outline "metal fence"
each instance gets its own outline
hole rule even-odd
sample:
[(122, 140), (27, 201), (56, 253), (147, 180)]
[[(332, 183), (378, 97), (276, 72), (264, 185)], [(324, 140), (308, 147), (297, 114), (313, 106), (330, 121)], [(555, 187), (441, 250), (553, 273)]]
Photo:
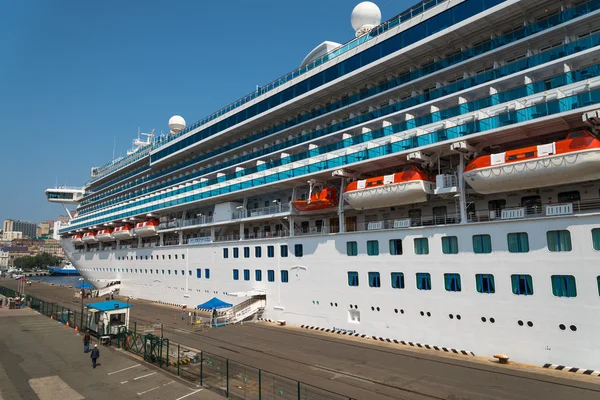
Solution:
[[(307, 384), (270, 372), (224, 358), (214, 354), (177, 344), (164, 337), (160, 326), (140, 324), (136, 322), (130, 323), (130, 329), (121, 328), (111, 341), (112, 345), (130, 352), (159, 367), (192, 383), (200, 385), (229, 399), (258, 400), (352, 400), (352, 398)], [(71, 327), (85, 330), (88, 319), (86, 314), (55, 303), (42, 300), (26, 294), (26, 303), (31, 309)], [(17, 293), (11, 289), (0, 286), (0, 294), (9, 297), (16, 297)]]

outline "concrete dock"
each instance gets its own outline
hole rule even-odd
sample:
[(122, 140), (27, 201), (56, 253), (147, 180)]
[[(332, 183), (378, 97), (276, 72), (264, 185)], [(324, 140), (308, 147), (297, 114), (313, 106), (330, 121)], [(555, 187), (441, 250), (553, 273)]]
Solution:
[[(313, 331), (294, 327), (281, 327), (266, 323), (248, 323), (193, 333), (191, 326), (181, 319), (181, 310), (141, 300), (133, 300), (132, 316), (138, 324), (155, 325), (164, 324), (164, 335), (172, 341), (296, 380), (358, 399), (499, 399), (540, 399), (551, 400), (574, 399), (583, 400), (600, 398), (600, 377), (574, 374), (515, 363), (500, 365), (493, 358), (456, 355), (424, 349), (416, 349), (400, 345)], [(80, 307), (81, 300), (74, 297), (75, 290), (35, 282), (26, 292), (41, 299), (60, 303), (73, 309)], [(15, 289), (16, 282), (1, 280), (0, 285)]]
[(0, 400), (67, 400), (96, 399), (127, 400), (135, 398), (146, 399), (192, 400), (196, 399), (215, 400), (224, 398), (205, 389), (191, 385), (161, 370), (154, 368), (127, 354), (109, 347), (100, 346), (100, 365), (93, 369), (89, 353), (85, 355), (83, 348), (82, 337), (60, 323), (28, 309), (11, 310), (0, 307)]

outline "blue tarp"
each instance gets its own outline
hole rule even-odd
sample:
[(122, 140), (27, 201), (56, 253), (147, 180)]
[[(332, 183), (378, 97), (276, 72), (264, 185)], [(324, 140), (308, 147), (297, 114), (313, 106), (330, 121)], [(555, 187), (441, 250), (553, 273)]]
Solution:
[(77, 289), (92, 289), (96, 288), (92, 285), (86, 282), (83, 283), (74, 287)]
[(110, 311), (118, 309), (124, 309), (132, 307), (130, 304), (125, 303), (112, 300), (114, 301), (109, 301), (93, 303), (87, 305), (88, 308), (92, 309), (96, 309), (102, 311)]
[(215, 297), (210, 300), (204, 303), (197, 306), (197, 308), (202, 309), (219, 309), (232, 307), (232, 305), (233, 304), (227, 303)]

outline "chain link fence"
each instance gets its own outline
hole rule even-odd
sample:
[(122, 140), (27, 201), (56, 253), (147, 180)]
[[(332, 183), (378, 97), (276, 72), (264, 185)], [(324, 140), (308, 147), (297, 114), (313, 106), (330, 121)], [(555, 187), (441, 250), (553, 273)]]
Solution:
[[(112, 339), (110, 344), (130, 352), (159, 367), (192, 383), (200, 385), (229, 399), (250, 400), (353, 400), (352, 398), (307, 384), (270, 372), (224, 358), (220, 356), (174, 343), (164, 337), (162, 324), (140, 323), (133, 321), (128, 328), (122, 327)], [(87, 311), (74, 310), (56, 303), (45, 301), (26, 294), (26, 303), (31, 309), (71, 327), (86, 331), (88, 318)], [(17, 293), (11, 289), (0, 286), (0, 294), (9, 297), (16, 297)], [(210, 322), (202, 321), (199, 326), (207, 325), (204, 329), (210, 329)]]

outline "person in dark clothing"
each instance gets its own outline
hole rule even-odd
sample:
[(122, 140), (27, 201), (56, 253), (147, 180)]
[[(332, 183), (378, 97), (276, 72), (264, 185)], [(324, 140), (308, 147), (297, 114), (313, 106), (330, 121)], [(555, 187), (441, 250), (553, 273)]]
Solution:
[(96, 343), (96, 345), (94, 345), (94, 348), (91, 353), (91, 356), (93, 368), (96, 368), (97, 364), (97, 360), (100, 356), (100, 353), (98, 348)]
[(84, 353), (90, 352), (89, 351), (89, 345), (91, 341), (91, 335), (89, 330), (87, 330), (83, 337), (84, 349)]

